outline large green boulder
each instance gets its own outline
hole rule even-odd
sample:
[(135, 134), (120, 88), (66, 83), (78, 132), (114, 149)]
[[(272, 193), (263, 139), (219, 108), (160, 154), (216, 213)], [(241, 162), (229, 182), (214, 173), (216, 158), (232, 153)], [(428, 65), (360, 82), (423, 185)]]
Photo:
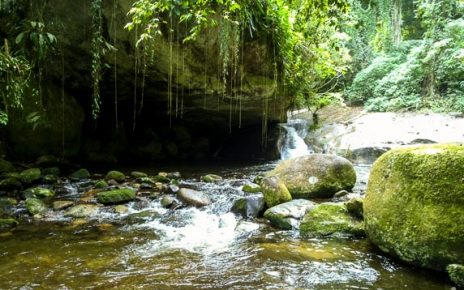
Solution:
[(19, 177), (20, 177), (21, 182), (28, 184), (35, 182), (39, 180), (41, 176), (41, 170), (38, 168), (29, 168), (31, 169), (27, 169), (21, 172)]
[(26, 207), (29, 213), (33, 215), (40, 214), (46, 211), (47, 209), (46, 205), (45, 204), (42, 200), (35, 198), (27, 198), (25, 202)]
[(74, 180), (79, 180), (86, 179), (90, 178), (90, 173), (87, 169), (83, 168), (80, 169), (72, 173), (69, 177)]
[(404, 261), (419, 266), (444, 271), (449, 264), (462, 263), (464, 259), (464, 145), (436, 144), (398, 148), (390, 151), (380, 157), (374, 164), (370, 175), (363, 209), (366, 229), (367, 234), (371, 241), (383, 251)]
[(365, 235), (362, 222), (350, 215), (344, 203), (325, 203), (316, 206), (307, 213), (303, 218), (300, 225), (300, 232), (303, 237), (325, 237), (329, 236), (340, 237), (361, 237)]
[(303, 198), (307, 199), (314, 198), (330, 198), (337, 192), (341, 190), (350, 190), (354, 187), (356, 180), (356, 174), (352, 164), (346, 159), (335, 155), (319, 154), (311, 154), (311, 155), (299, 157), (287, 160), (281, 161), (274, 170), (267, 173), (268, 176), (277, 176), (285, 183), (293, 198)]
[(274, 176), (270, 176), (262, 179), (261, 183), (261, 187), (263, 194), (265, 202), (268, 208), (270, 208), (279, 204), (287, 202), (292, 200), (292, 196), (286, 186), (278, 177)]
[(32, 187), (34, 188), (29, 188), (25, 190), (22, 194), (23, 198), (27, 199), (28, 198), (32, 198), (45, 199), (53, 197), (55, 194), (55, 192), (47, 188), (39, 187)]
[(135, 199), (136, 194), (134, 190), (126, 188), (127, 189), (118, 189), (107, 191), (100, 192), (96, 194), (97, 201), (103, 204), (117, 204), (121, 203), (128, 202)]

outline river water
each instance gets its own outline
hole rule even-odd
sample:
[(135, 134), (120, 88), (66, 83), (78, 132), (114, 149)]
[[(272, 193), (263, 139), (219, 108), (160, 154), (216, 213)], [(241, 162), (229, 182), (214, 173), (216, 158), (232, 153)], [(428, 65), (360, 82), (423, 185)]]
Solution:
[[(202, 209), (186, 207), (175, 210), (169, 210), (162, 207), (159, 198), (142, 198), (128, 204), (128, 213), (115, 213), (114, 207), (101, 207), (91, 218), (72, 220), (63, 216), (61, 212), (50, 210), (40, 221), (24, 217), (20, 226), (11, 234), (0, 236), (0, 289), (423, 289), (428, 290), (452, 288), (445, 276), (403, 265), (380, 253), (366, 239), (302, 239), (297, 231), (281, 231), (272, 227), (263, 219), (244, 219), (230, 212), (233, 201), (246, 195), (240, 188), (257, 175), (274, 167), (275, 162), (251, 166), (194, 166), (175, 168), (184, 174), (180, 187), (187, 187), (205, 192), (213, 202)], [(61, 197), (76, 200), (84, 195), (86, 183), (69, 183), (62, 185), (69, 190)], [(364, 190), (370, 166), (358, 165), (358, 181), (353, 195), (361, 194)], [(201, 174), (216, 173), (224, 177), (222, 181), (215, 183), (205, 183), (198, 180)], [(164, 168), (141, 168), (153, 174)]]

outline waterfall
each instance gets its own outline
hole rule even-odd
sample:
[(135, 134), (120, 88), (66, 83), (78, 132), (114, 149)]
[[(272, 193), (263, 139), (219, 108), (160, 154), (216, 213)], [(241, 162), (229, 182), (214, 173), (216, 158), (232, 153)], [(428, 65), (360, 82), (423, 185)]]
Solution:
[(281, 159), (284, 160), (306, 155), (313, 153), (311, 149), (307, 145), (304, 140), (308, 132), (308, 123), (306, 120), (298, 119), (290, 119), (287, 123), (281, 124), (285, 131), (280, 141), (280, 149)]

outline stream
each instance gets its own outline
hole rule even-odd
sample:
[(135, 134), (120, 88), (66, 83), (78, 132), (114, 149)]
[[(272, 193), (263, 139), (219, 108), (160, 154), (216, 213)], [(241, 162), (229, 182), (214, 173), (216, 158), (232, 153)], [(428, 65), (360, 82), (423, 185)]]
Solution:
[[(203, 191), (212, 200), (211, 204), (203, 208), (185, 207), (173, 210), (162, 207), (159, 198), (142, 197), (128, 204), (128, 212), (116, 213), (113, 207), (101, 207), (89, 219), (73, 219), (63, 216), (62, 212), (50, 209), (40, 221), (24, 216), (22, 222), (14, 232), (0, 237), (0, 289), (428, 289), (453, 289), (446, 277), (439, 274), (403, 265), (377, 251), (366, 239), (301, 239), (297, 231), (283, 231), (273, 228), (265, 219), (245, 219), (229, 211), (235, 200), (246, 195), (240, 188), (257, 175), (273, 168), (276, 162), (256, 165), (200, 165), (180, 166), (174, 169), (182, 173), (181, 186)], [(72, 200), (81, 198), (87, 190), (88, 181), (72, 182), (64, 180), (60, 186), (67, 189), (59, 197)], [(356, 165), (358, 182), (351, 196), (362, 194), (365, 189), (370, 165)], [(287, 142), (283, 149), (287, 157), (309, 150), (294, 145), (302, 143), (293, 135), (294, 140)], [(215, 183), (200, 182), (200, 176), (209, 173), (220, 174), (225, 179)], [(136, 169), (152, 174), (173, 169), (149, 167)], [(286, 128), (288, 136), (299, 131)]]

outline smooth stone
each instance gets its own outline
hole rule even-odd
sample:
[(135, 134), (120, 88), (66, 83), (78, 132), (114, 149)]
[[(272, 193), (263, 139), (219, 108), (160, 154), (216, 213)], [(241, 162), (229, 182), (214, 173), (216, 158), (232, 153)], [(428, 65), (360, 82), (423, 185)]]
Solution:
[(84, 168), (82, 168), (72, 173), (69, 177), (74, 180), (81, 180), (90, 178), (91, 175), (90, 174), (88, 170)]
[(106, 204), (115, 204), (128, 202), (134, 200), (136, 196), (136, 192), (132, 189), (127, 188), (123, 189), (118, 189), (107, 191), (100, 192), (96, 194), (96, 197), (99, 203)]
[(39, 180), (41, 176), (41, 170), (38, 168), (32, 168), (24, 170), (20, 173), (19, 177), (22, 183), (30, 184)]
[(162, 197), (160, 203), (162, 207), (167, 208), (171, 207), (175, 202), (175, 200), (172, 196), (166, 195)]
[(218, 175), (212, 174), (208, 174), (206, 175), (201, 177), (201, 181), (208, 183), (212, 183), (217, 182), (222, 180), (222, 177)]
[(130, 175), (135, 178), (149, 177), (147, 176), (149, 175), (143, 172), (137, 171), (136, 171), (132, 171)]
[(123, 205), (118, 205), (114, 206), (114, 209), (115, 213), (120, 214), (124, 214), (128, 212), (129, 210), (127, 206)]
[(62, 210), (71, 207), (74, 203), (75, 202), (69, 201), (62, 201), (58, 200), (60, 201), (54, 201), (52, 206), (54, 210)]
[(252, 183), (248, 183), (244, 185), (243, 184), (242, 190), (243, 192), (250, 193), (256, 193), (261, 192), (261, 188), (258, 184)]
[(285, 230), (298, 229), (300, 220), (305, 214), (316, 206), (316, 203), (308, 200), (300, 199), (296, 199), (294, 200), (280, 204), (266, 210), (263, 216), (270, 221), (272, 225)]
[(254, 218), (262, 216), (266, 208), (264, 198), (262, 194), (253, 195), (237, 199), (232, 206), (231, 211), (235, 213), (240, 215), (245, 218)]
[(362, 219), (363, 217), (363, 198), (357, 197), (355, 197), (346, 202), (345, 204), (349, 213), (353, 216)]
[(261, 183), (261, 187), (263, 194), (265, 202), (268, 208), (270, 208), (279, 204), (287, 202), (293, 199), (289, 191), (285, 185), (278, 177), (274, 176), (269, 176), (271, 177), (266, 177), (262, 179)]
[(349, 192), (345, 190), (341, 190), (339, 191), (334, 194), (334, 198), (340, 198), (345, 196), (349, 194)]
[(81, 204), (72, 207), (67, 210), (64, 214), (64, 216), (68, 217), (77, 218), (86, 218), (91, 216), (97, 213), (99, 206), (91, 204)]
[(202, 192), (197, 191), (192, 189), (185, 188), (181, 188), (178, 193), (179, 198), (184, 202), (190, 205), (192, 205), (198, 207), (202, 207), (210, 204), (211, 202), (207, 195)]
[(105, 177), (105, 180), (114, 180), (120, 183), (124, 182), (126, 178), (124, 173), (121, 173), (123, 172), (113, 170), (108, 172)]

